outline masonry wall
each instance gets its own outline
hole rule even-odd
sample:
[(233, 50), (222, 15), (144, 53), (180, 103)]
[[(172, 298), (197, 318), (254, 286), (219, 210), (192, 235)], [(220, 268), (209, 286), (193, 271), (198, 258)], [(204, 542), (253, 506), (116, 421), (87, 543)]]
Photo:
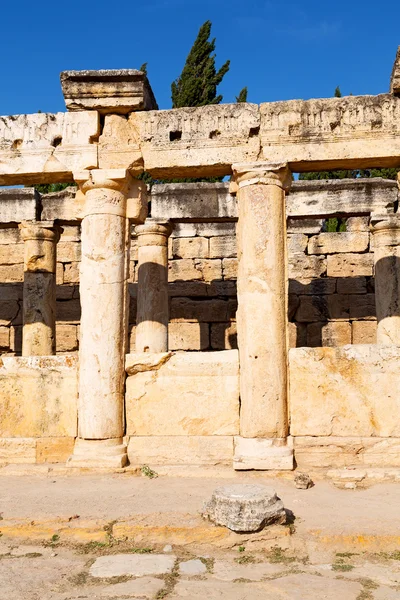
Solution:
[[(395, 182), (371, 180), (368, 184), (361, 181), (345, 182), (296, 182), (295, 191), (288, 198), (288, 213), (296, 216), (288, 218), (288, 265), (289, 287), (288, 312), (290, 347), (336, 346), (375, 342), (376, 332), (372, 239), (369, 230), (369, 216), (347, 217), (346, 233), (328, 233), (324, 231), (324, 219), (312, 217), (311, 212), (322, 206), (329, 216), (336, 205), (348, 213), (381, 209), (393, 211), (397, 195)], [(174, 229), (169, 242), (170, 350), (221, 350), (237, 348), (236, 325), (236, 286), (237, 266), (235, 197), (230, 195), (225, 184), (197, 184), (189, 190), (187, 184), (173, 184), (153, 193), (151, 206), (152, 216), (172, 215)], [(80, 226), (78, 221), (59, 220), (64, 230), (57, 248), (57, 353), (78, 351), (80, 312), (79, 287)], [(22, 317), (23, 247), (17, 224), (0, 226), (0, 353), (21, 353)], [(57, 215), (69, 217), (74, 190), (45, 196), (42, 200), (42, 219), (52, 219)], [(137, 245), (134, 235), (132, 241), (130, 271), (130, 352), (135, 351), (135, 336), (137, 277)], [(215, 222), (206, 222), (211, 213)], [(307, 218), (298, 218), (302, 214), (309, 214)]]

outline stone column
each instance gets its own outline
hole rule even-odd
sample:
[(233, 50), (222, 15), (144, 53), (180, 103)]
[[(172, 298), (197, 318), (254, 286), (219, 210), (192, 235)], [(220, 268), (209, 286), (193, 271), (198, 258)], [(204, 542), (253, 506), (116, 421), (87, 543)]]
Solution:
[(169, 316), (168, 293), (168, 238), (172, 229), (168, 222), (161, 222), (154, 219), (147, 219), (145, 223), (136, 227), (136, 232), (138, 239), (138, 281), (137, 304), (136, 347), (136, 352), (160, 353), (168, 351), (168, 326)]
[[(78, 422), (78, 436), (73, 455), (68, 462), (70, 466), (90, 466), (123, 467), (127, 462), (127, 451), (123, 442), (124, 428), (124, 403), (125, 357), (127, 341), (127, 292), (130, 233), (130, 223), (128, 218), (127, 203), (132, 182), (130, 176), (121, 170), (101, 170), (75, 176), (84, 197), (83, 218), (81, 228), (82, 259), (80, 269), (80, 293), (81, 305)], [(142, 221), (139, 209), (136, 222)]]
[(56, 335), (55, 331), (56, 315), (56, 248), (60, 235), (60, 229), (53, 221), (33, 222), (25, 221), (20, 224), (21, 237), (24, 241), (24, 268), (22, 356), (47, 356), (56, 354)]
[(238, 211), (237, 240), (238, 244), (238, 309), (237, 318), (240, 371), (240, 392), (241, 402), (240, 425), (240, 437), (235, 438), (234, 469), (293, 469), (293, 449), (288, 445), (287, 366), (287, 276), (285, 193), (291, 182), (291, 174), (286, 164), (264, 163), (232, 165), (237, 189)]
[(377, 321), (377, 344), (400, 345), (400, 216), (395, 215), (371, 216), (371, 230), (373, 234), (374, 259), (375, 267), (375, 298)]

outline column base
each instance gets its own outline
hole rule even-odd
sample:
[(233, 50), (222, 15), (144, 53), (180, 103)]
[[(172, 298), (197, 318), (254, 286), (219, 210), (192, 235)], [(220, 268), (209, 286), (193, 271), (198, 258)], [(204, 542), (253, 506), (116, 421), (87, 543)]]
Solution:
[(234, 438), (234, 449), (233, 468), (236, 470), (293, 470), (294, 466), (293, 449), (291, 438), (244, 438), (238, 436)]
[(127, 447), (123, 442), (122, 438), (109, 439), (103, 440), (89, 440), (77, 438), (72, 456), (67, 460), (67, 467), (108, 468), (122, 468), (128, 464)]

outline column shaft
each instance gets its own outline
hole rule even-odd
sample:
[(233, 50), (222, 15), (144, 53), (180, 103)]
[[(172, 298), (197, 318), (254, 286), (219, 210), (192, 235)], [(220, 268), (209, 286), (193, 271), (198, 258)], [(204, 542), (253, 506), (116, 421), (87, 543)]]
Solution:
[(288, 434), (287, 377), (287, 293), (285, 187), (289, 186), (291, 177), (286, 165), (261, 163), (253, 165), (234, 165), (233, 169), (238, 187), (238, 224), (237, 229), (238, 251), (238, 340), (240, 363), (240, 392), (241, 402), (240, 425), (240, 438), (236, 441), (235, 468), (293, 468), (292, 450), (286, 447), (286, 438)]
[(23, 298), (23, 319), (22, 356), (44, 356), (56, 354), (56, 334), (55, 330), (56, 316), (56, 247), (60, 234), (60, 228), (52, 222), (24, 222), (20, 224), (21, 235), (24, 241), (24, 275)]
[(371, 218), (371, 230), (373, 234), (375, 273), (375, 298), (377, 321), (377, 344), (400, 345), (400, 217), (396, 215), (388, 215), (386, 216), (375, 216)]
[(169, 316), (168, 293), (168, 239), (171, 229), (168, 223), (162, 223), (148, 219), (145, 224), (135, 227), (138, 238), (138, 283), (137, 306), (136, 343), (136, 352), (149, 352), (156, 353), (168, 351), (168, 326)]

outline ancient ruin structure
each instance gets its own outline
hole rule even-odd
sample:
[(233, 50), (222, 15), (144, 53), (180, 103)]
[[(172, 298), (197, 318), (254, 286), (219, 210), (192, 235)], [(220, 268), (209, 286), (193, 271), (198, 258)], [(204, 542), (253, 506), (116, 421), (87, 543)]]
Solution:
[[(60, 76), (68, 112), (0, 117), (0, 185), (7, 186), (0, 189), (0, 420), (0, 463), (66, 462), (70, 467), (121, 467), (127, 465), (232, 465), (236, 469), (328, 468), (349, 465), (400, 466), (400, 229), (397, 181), (384, 180), (293, 181), (293, 173), (317, 170), (400, 166), (400, 58), (398, 54), (389, 94), (369, 96), (159, 110), (146, 77), (137, 70), (65, 72)], [(215, 183), (157, 183), (149, 191), (140, 176), (144, 171), (161, 180), (186, 177), (231, 176), (230, 181)], [(53, 194), (38, 194), (33, 187), (34, 183), (75, 182), (76, 186)], [(329, 233), (324, 230), (325, 219), (334, 216), (346, 218), (346, 233)]]

